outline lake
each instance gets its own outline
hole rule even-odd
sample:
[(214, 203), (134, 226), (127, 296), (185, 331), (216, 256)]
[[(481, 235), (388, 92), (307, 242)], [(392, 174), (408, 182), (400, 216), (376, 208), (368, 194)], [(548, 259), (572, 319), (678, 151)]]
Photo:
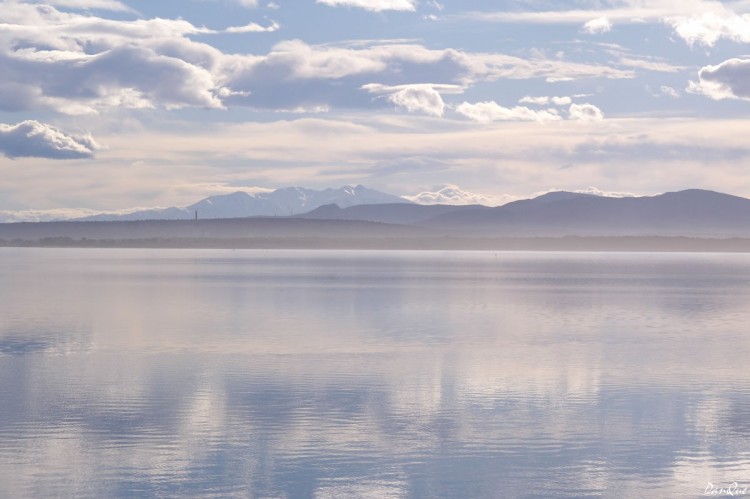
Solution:
[(728, 487), (750, 487), (750, 254), (418, 252), (219, 250), (0, 249), (0, 497), (371, 497), (375, 498), (562, 497), (696, 497)]

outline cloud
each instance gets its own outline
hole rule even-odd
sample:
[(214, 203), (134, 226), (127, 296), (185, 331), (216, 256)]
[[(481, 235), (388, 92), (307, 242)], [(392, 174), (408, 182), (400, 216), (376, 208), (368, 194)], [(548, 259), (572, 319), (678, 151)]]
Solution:
[(612, 25), (608, 18), (602, 16), (591, 20), (585, 23), (582, 28), (582, 32), (593, 35), (599, 34), (603, 34), (608, 32), (612, 30)]
[(377, 12), (392, 10), (395, 11), (416, 11), (417, 0), (316, 0), (316, 3), (324, 4), (329, 6), (336, 7), (342, 6), (347, 7), (355, 7), (370, 11)]
[(678, 98), (681, 96), (680, 92), (672, 87), (664, 85), (663, 84), (660, 88), (660, 94), (671, 98)]
[(444, 184), (433, 189), (433, 191), (427, 191), (414, 195), (401, 197), (418, 204), (427, 205), (443, 204), (446, 205), (473, 205), (478, 204), (488, 206), (499, 206), (518, 199), (516, 196), (496, 196), (467, 192), (452, 184)]
[(420, 112), (439, 117), (444, 115), (445, 105), (440, 92), (451, 93), (459, 93), (463, 91), (462, 87), (455, 85), (413, 84), (409, 85), (389, 86), (378, 84), (367, 84), (361, 88), (371, 93), (385, 95), (388, 100), (397, 106), (404, 108), (410, 112)]
[[(523, 106), (517, 106), (510, 108), (502, 106), (493, 101), (472, 104), (465, 102), (455, 108), (458, 113), (474, 121), (482, 123), (489, 123), (499, 121), (525, 121), (542, 122), (559, 121), (564, 119), (556, 109), (536, 110)], [(604, 117), (603, 112), (597, 107), (591, 104), (570, 104), (568, 111), (568, 119), (578, 121), (601, 121)], [(526, 97), (521, 99), (522, 102), (543, 105), (550, 102), (555, 98), (537, 97)], [(557, 98), (557, 105), (564, 105), (565, 102), (569, 102), (569, 98)]]
[(99, 146), (90, 135), (74, 135), (68, 134), (50, 125), (31, 120), (27, 120), (15, 125), (0, 124), (0, 151), (9, 158), (24, 157), (35, 157), (53, 159), (69, 159), (92, 158)]
[(472, 104), (464, 102), (455, 109), (458, 113), (474, 121), (482, 123), (489, 123), (499, 121), (527, 121), (542, 122), (557, 121), (562, 119), (555, 109), (541, 110), (535, 110), (522, 106), (516, 106), (512, 108), (503, 107), (493, 101), (489, 101)]
[(102, 214), (103, 212), (87, 209), (64, 208), (60, 209), (38, 210), (22, 210), (16, 211), (4, 210), (0, 210), (0, 223), (37, 222), (75, 219)]
[[(440, 94), (445, 94), (446, 85), (465, 87), (501, 79), (529, 79), (630, 78), (635, 73), (602, 66), (580, 64), (542, 58), (528, 59), (496, 53), (474, 53), (448, 49), (431, 49), (418, 44), (385, 42), (354, 42), (347, 44), (310, 45), (300, 40), (287, 40), (274, 46), (267, 55), (259, 56), (227, 56), (222, 63), (220, 83), (235, 92), (244, 92), (244, 96), (236, 95), (224, 100), (225, 105), (280, 110), (324, 107), (335, 108), (370, 108), (387, 100), (405, 107), (407, 103), (423, 102), (422, 111), (429, 102), (432, 115), (439, 111), (438, 97), (427, 88), (416, 86), (430, 80), (430, 86)], [(372, 93), (373, 87), (365, 87), (375, 81), (380, 89), (400, 87), (388, 94), (405, 90), (393, 99), (373, 100), (367, 93)]]
[(600, 121), (604, 119), (604, 114), (599, 108), (591, 104), (585, 103), (587, 104), (571, 104), (569, 111), (569, 119), (583, 121)]
[(721, 39), (726, 39), (734, 42), (745, 43), (750, 42), (750, 15), (739, 15), (725, 9), (718, 12), (706, 12), (699, 15), (688, 17), (681, 16), (668, 18), (664, 21), (674, 29), (675, 33), (691, 46), (697, 44), (713, 47)]
[(435, 116), (442, 116), (444, 111), (444, 103), (440, 94), (433, 88), (428, 86), (408, 85), (403, 88), (392, 93), (388, 96), (389, 100), (398, 106), (405, 108), (410, 112), (420, 111)]
[(270, 32), (274, 32), (278, 30), (281, 26), (276, 22), (272, 22), (269, 26), (265, 27), (261, 25), (256, 23), (252, 23), (242, 26), (232, 27), (228, 28), (223, 32), (230, 33), (251, 33)]
[(610, 22), (614, 21), (627, 23), (642, 22), (646, 20), (656, 20), (678, 13), (675, 9), (662, 6), (638, 7), (629, 7), (625, 6), (620, 8), (602, 9), (586, 9), (522, 11), (470, 12), (459, 15), (459, 17), (477, 21), (504, 23), (547, 24), (551, 25), (568, 24), (586, 24), (604, 18)]
[(122, 2), (115, 0), (45, 0), (33, 3), (41, 3), (58, 7), (87, 10), (94, 9), (123, 12), (133, 12), (133, 10)]
[(221, 103), (215, 92), (215, 84), (210, 72), (177, 58), (161, 55), (146, 47), (124, 47), (111, 50), (90, 58), (83, 57), (70, 61), (26, 61), (23, 65), (23, 74), (34, 75), (37, 87), (44, 96), (40, 102), (60, 111), (71, 114), (95, 113), (102, 107), (149, 108), (160, 106), (170, 109), (190, 106), (212, 108), (221, 108)]
[(612, 197), (616, 198), (631, 197), (636, 197), (636, 194), (628, 192), (609, 191), (605, 191), (600, 189), (596, 187), (590, 186), (589, 188), (576, 190), (573, 192), (585, 194), (590, 194), (603, 197)]
[(565, 106), (570, 105), (572, 101), (571, 97), (565, 96), (542, 96), (534, 97), (530, 96), (526, 96), (517, 101), (521, 104), (548, 105), (551, 103), (557, 106)]
[(688, 68), (681, 66), (676, 66), (657, 59), (652, 57), (635, 58), (631, 57), (621, 57), (617, 59), (617, 64), (624, 66), (637, 68), (657, 72), (663, 72), (672, 73), (682, 71)]
[(435, 114), (440, 111), (438, 98), (445, 92), (433, 86), (438, 96), (428, 88), (404, 87), (377, 102), (362, 87), (373, 82), (389, 87), (418, 85), (425, 81), (464, 87), (506, 79), (576, 80), (586, 78), (632, 79), (636, 73), (600, 64), (586, 64), (542, 57), (523, 58), (500, 53), (468, 52), (449, 48), (435, 49), (404, 41), (362, 41), (315, 45), (292, 39), (276, 44), (266, 54), (228, 53), (191, 38), (221, 33), (271, 32), (280, 27), (275, 21), (266, 27), (256, 23), (219, 30), (207, 29), (179, 19), (144, 19), (128, 20), (106, 19), (94, 15), (60, 11), (48, 5), (13, 3), (13, 9), (0, 9), (0, 111), (47, 110), (70, 114), (96, 114), (111, 108), (151, 109), (197, 107), (218, 109), (235, 106), (286, 111), (310, 109), (355, 108), (367, 109), (387, 101), (405, 108)]
[(426, 0), (426, 4), (435, 9), (439, 11), (443, 11), (445, 7), (444, 8), (444, 4), (441, 3), (436, 0)]
[[(500, 122), (479, 126), (453, 119), (438, 124), (434, 118), (413, 114), (346, 113), (304, 118), (288, 117), (278, 120), (236, 123), (214, 123), (209, 130), (203, 122), (171, 129), (136, 129), (97, 132), (96, 140), (107, 143), (109, 153), (87, 171), (87, 183), (74, 176), (54, 174), (51, 162), (30, 159), (6, 160), (0, 191), (6, 209), (84, 207), (107, 211), (130, 206), (183, 206), (204, 196), (208, 184), (279, 186), (298, 184), (302, 178), (312, 187), (360, 183), (389, 192), (416, 194), (428, 186), (470, 178), (474, 186), (512, 186), (508, 194), (528, 195), (541, 189), (541, 184), (572, 190), (590, 185), (640, 193), (664, 192), (694, 185), (748, 196), (750, 181), (743, 169), (750, 155), (747, 137), (750, 132), (750, 120), (671, 117), (611, 117), (599, 122), (557, 121), (546, 127), (527, 122)], [(466, 189), (476, 192), (501, 195), (503, 191)], [(711, 164), (711, 175), (706, 176), (706, 164)], [(563, 170), (556, 165), (575, 165)], [(129, 174), (122, 176), (124, 166)]]
[(750, 59), (733, 58), (723, 62), (719, 65), (703, 67), (699, 73), (699, 82), (689, 82), (688, 92), (701, 94), (716, 100), (727, 99), (735, 99), (750, 100)]
[(221, 55), (218, 50), (189, 40), (186, 35), (210, 32), (184, 21), (161, 19), (126, 21), (107, 20), (95, 16), (61, 12), (52, 7), (13, 3), (14, 9), (0, 9), (0, 74), (4, 75), (0, 88), (0, 110), (21, 110), (50, 109), (67, 114), (93, 114), (110, 107), (142, 108), (164, 107), (169, 109), (192, 106), (215, 108), (222, 107), (217, 93), (221, 90), (212, 71)]
[(690, 45), (699, 44), (713, 47), (720, 38), (741, 43), (750, 43), (750, 14), (739, 14), (735, 9), (747, 8), (745, 2), (723, 2), (707, 0), (686, 0), (678, 2), (671, 0), (655, 0), (647, 2), (640, 0), (620, 0), (595, 3), (610, 6), (606, 8), (518, 11), (472, 12), (461, 14), (457, 17), (478, 21), (504, 23), (548, 24), (550, 25), (583, 24), (582, 31), (589, 34), (601, 34), (611, 30), (613, 22), (626, 24), (659, 23), (671, 27), (677, 35)]

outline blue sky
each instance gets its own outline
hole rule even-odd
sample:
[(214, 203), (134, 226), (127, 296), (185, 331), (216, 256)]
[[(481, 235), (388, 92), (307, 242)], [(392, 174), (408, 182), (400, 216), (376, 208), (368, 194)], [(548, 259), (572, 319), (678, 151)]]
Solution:
[(750, 129), (750, 3), (695, 0), (462, 1), (404, 0), (182, 0), (178, 1), (80, 0), (32, 1), (0, 0), (0, 212), (60, 214), (188, 204), (211, 194), (295, 185), (317, 188), (359, 183), (400, 195), (412, 195), (452, 184), (495, 204), (555, 189), (647, 194), (697, 187), (749, 196)]

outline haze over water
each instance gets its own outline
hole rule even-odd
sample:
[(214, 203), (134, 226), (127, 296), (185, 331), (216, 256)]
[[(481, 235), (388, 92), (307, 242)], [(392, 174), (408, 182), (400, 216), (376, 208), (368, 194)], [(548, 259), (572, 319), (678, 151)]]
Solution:
[(686, 254), (155, 250), (78, 250), (0, 249), (0, 497), (216, 496), (305, 497), (692, 497), (702, 496), (709, 482), (719, 487), (750, 484), (750, 378), (746, 375), (750, 342), (750, 254)]

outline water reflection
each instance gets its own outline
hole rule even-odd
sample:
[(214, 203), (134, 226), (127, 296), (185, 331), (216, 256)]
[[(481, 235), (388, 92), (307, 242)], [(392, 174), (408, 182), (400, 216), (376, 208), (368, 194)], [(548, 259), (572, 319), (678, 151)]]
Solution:
[(750, 344), (744, 329), (750, 321), (750, 258), (743, 255), (679, 255), (312, 252), (75, 250), (2, 250), (6, 265), (0, 268), (0, 315), (9, 319), (0, 329), (0, 496), (168, 496), (197, 494), (220, 497), (518, 497), (608, 495), (625, 497), (701, 495), (707, 483), (750, 482), (750, 446), (747, 442), (750, 389), (745, 366)]

